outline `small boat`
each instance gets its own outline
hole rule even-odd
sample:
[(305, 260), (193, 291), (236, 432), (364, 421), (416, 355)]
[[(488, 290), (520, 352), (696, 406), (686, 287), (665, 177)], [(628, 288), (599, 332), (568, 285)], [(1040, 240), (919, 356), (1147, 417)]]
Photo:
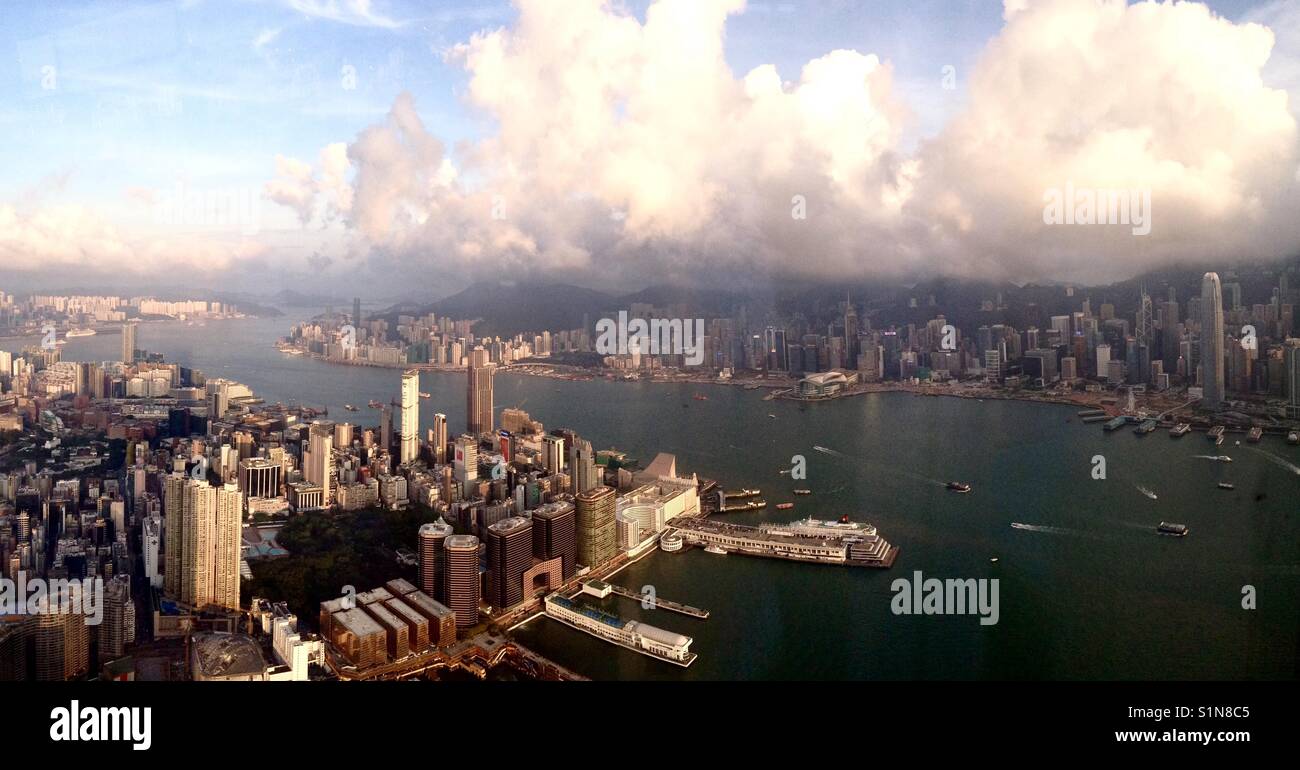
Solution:
[(1300, 444), (1300, 432), (1294, 431), (1290, 431), (1287, 436), (1287, 443), (1293, 445)]
[(811, 489), (803, 488), (793, 490), (793, 494), (798, 495), (809, 495), (812, 493)]
[(708, 400), (707, 396), (696, 392), (693, 396), (693, 399), (699, 401), (704, 401)]
[(793, 508), (794, 504), (790, 502), (784, 502), (776, 505), (775, 508), (779, 510), (787, 510)]
[(1138, 488), (1141, 493), (1150, 499), (1154, 500), (1158, 500), (1158, 496), (1155, 492), (1148, 488), (1143, 486), (1138, 485)]
[(374, 409), (381, 409), (383, 405), (380, 401), (371, 399), (368, 403), (369, 408)]
[(726, 555), (728, 552), (724, 549), (716, 545), (710, 544), (704, 548), (705, 551), (712, 554), (722, 555)]
[(1188, 535), (1188, 529), (1185, 525), (1161, 521), (1157, 528), (1157, 533), (1163, 535), (1181, 537)]
[(347, 411), (351, 412), (355, 412), (359, 411), (359, 408), (353, 405), (349, 404), (345, 404), (344, 407)]
[(776, 419), (776, 415), (770, 413), (766, 416), (770, 419)]
[(419, 397), (422, 399), (429, 399), (431, 398), (431, 394), (426, 392), (419, 392)]
[(1221, 489), (1228, 490), (1232, 490), (1236, 487), (1231, 483), (1225, 482), (1219, 482), (1217, 486)]
[(953, 481), (949, 481), (945, 486), (948, 490), (960, 493), (969, 493), (971, 490), (971, 486), (967, 483)]
[(997, 557), (991, 557), (990, 560), (991, 563), (997, 563), (999, 562), (999, 558)]

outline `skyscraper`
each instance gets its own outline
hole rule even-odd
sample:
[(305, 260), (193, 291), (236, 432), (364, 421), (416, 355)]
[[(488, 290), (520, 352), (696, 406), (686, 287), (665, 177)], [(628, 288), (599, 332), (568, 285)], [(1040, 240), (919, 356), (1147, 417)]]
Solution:
[(593, 567), (603, 564), (617, 555), (617, 527), (615, 519), (615, 489), (603, 485), (576, 495), (577, 560), (582, 565)]
[(353, 312), (351, 322), (355, 327), (359, 328), (361, 325), (361, 301), (359, 297), (355, 297), (353, 301)]
[(481, 585), (479, 571), (479, 539), (471, 535), (452, 535), (445, 540), (445, 583), (447, 595), (447, 605), (455, 612), (457, 631), (472, 627), (478, 623), (479, 604), (481, 596)]
[(400, 427), (399, 437), (400, 445), (399, 462), (403, 465), (413, 462), (418, 456), (419, 441), (418, 436), (418, 426), (419, 392), (420, 376), (418, 370), (407, 370), (402, 374), (401, 387)]
[(419, 530), (419, 556), (418, 578), (420, 590), (439, 602), (446, 603), (445, 580), (445, 542), (452, 533), (452, 527), (443, 521), (439, 521), (422, 525)]
[(1293, 419), (1300, 418), (1300, 339), (1288, 339), (1284, 347), (1285, 385), (1285, 392), (1287, 396), (1286, 413), (1287, 417)]
[(572, 487), (575, 494), (585, 492), (592, 489), (600, 484), (600, 478), (590, 442), (583, 439), (579, 439), (570, 446), (569, 473), (572, 480)]
[(310, 427), (308, 446), (304, 455), (303, 468), (304, 476), (309, 483), (320, 486), (323, 492), (322, 505), (329, 506), (331, 499), (331, 472), (333, 464), (333, 435), (328, 425), (314, 424)]
[[(214, 488), (205, 481), (185, 480), (182, 492), (179, 565), (179, 598), (183, 603), (199, 608), (211, 606), (238, 610), (240, 578), (239, 570), (242, 511), (240, 494), (235, 483)], [(174, 564), (170, 552), (167, 558), (169, 568)]]
[(136, 335), (137, 327), (135, 323), (125, 323), (122, 327), (122, 361), (127, 364), (133, 363), (135, 359), (135, 354), (137, 343)]
[(556, 501), (545, 505), (533, 511), (532, 517), (533, 527), (533, 554), (535, 558), (544, 561), (558, 557), (562, 557), (563, 578), (568, 579), (576, 572), (576, 557), (577, 553), (575, 508), (572, 502), (564, 501)]
[(494, 426), (493, 403), (493, 367), (487, 360), (487, 352), (481, 348), (477, 348), (470, 354), (470, 364), (467, 374), (467, 432), (474, 436), (493, 431)]
[(487, 527), (487, 544), (489, 579), (489, 603), (498, 608), (510, 607), (522, 601), (523, 595), (522, 577), (532, 564), (533, 540), (530, 520), (522, 517), (509, 517)]
[(435, 463), (445, 463), (447, 459), (448, 435), (447, 418), (445, 414), (436, 413), (433, 420), (431, 448), (433, 453)]
[(1200, 307), (1201, 319), (1201, 363), (1203, 395), (1202, 406), (1207, 409), (1217, 409), (1221, 407), (1224, 396), (1225, 379), (1224, 356), (1224, 327), (1222, 289), (1219, 276), (1213, 272), (1207, 272), (1203, 277)]

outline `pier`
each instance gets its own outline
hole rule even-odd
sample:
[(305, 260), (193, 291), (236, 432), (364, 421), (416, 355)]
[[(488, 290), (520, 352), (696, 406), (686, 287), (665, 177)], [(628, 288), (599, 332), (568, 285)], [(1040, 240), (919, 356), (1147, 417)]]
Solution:
[[(621, 586), (601, 581), (589, 581), (584, 586), (584, 591), (592, 595), (601, 596), (611, 593), (643, 603), (650, 602), (654, 608), (668, 610), (700, 619), (707, 619), (710, 615), (709, 611), (646, 594), (640, 594)], [(592, 586), (592, 590), (588, 590), (587, 586), (597, 582), (601, 583), (601, 586)]]

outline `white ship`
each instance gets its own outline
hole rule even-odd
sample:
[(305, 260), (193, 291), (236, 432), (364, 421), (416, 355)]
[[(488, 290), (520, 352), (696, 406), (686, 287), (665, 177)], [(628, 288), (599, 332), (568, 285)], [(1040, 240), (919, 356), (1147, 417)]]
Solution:
[(90, 329), (71, 329), (66, 334), (66, 338), (76, 338), (83, 337), (94, 336), (98, 333), (94, 329)]

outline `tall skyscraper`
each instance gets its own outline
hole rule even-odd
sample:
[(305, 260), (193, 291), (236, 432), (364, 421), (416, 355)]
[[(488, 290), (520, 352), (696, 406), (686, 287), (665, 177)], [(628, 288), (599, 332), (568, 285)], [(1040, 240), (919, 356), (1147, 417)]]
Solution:
[(436, 600), (445, 604), (447, 600), (445, 589), (445, 542), (453, 533), (452, 527), (443, 521), (439, 521), (422, 525), (418, 531), (419, 553), (418, 579), (420, 590)]
[(1284, 349), (1284, 367), (1285, 392), (1287, 396), (1286, 414), (1288, 418), (1295, 419), (1300, 418), (1300, 339), (1287, 339)]
[(403, 466), (417, 459), (419, 446), (418, 429), (419, 392), (420, 376), (418, 370), (407, 370), (402, 374), (401, 385), (400, 430), (399, 435), (400, 446), (399, 461)]
[(445, 463), (447, 460), (448, 438), (447, 415), (438, 412), (433, 419), (431, 448), (434, 456), (435, 463)]
[(562, 557), (564, 579), (571, 578), (576, 571), (577, 548), (576, 541), (576, 511), (573, 503), (566, 501), (557, 501), (545, 505), (533, 511), (532, 517), (533, 527), (533, 554), (535, 558), (544, 561), (558, 557)]
[(493, 391), (493, 367), (487, 360), (487, 351), (477, 347), (470, 355), (470, 365), (467, 372), (467, 431), (470, 435), (477, 436), (483, 433), (491, 432), (494, 428)]
[(1202, 406), (1208, 409), (1217, 409), (1222, 406), (1225, 384), (1224, 349), (1224, 325), (1222, 291), (1219, 275), (1213, 272), (1207, 272), (1203, 277), (1200, 307), (1201, 317), (1201, 356), (1203, 397)]
[(445, 560), (445, 583), (447, 595), (447, 604), (455, 613), (458, 632), (478, 624), (479, 604), (481, 595), (481, 585), (479, 569), (479, 539), (471, 535), (452, 535), (444, 541)]
[(303, 475), (309, 483), (320, 486), (323, 490), (322, 505), (329, 506), (331, 501), (331, 473), (333, 466), (333, 435), (328, 425), (314, 423), (309, 430), (308, 446), (304, 454), (303, 463)]
[(355, 327), (359, 328), (361, 325), (361, 301), (359, 297), (353, 299), (353, 312), (351, 322)]
[(615, 517), (615, 489), (603, 485), (576, 495), (577, 560), (581, 564), (592, 567), (601, 565), (613, 558), (617, 553), (617, 527)]
[(127, 364), (133, 363), (135, 359), (135, 352), (137, 348), (137, 340), (136, 335), (137, 327), (135, 323), (125, 323), (122, 327), (122, 361)]
[(487, 527), (487, 544), (489, 579), (489, 603), (498, 609), (513, 606), (523, 600), (523, 575), (532, 564), (533, 540), (530, 520), (522, 517), (509, 517)]
[(601, 483), (598, 466), (596, 466), (594, 454), (590, 441), (579, 439), (571, 445), (569, 452), (569, 472), (571, 479), (574, 494), (585, 492), (594, 488)]
[[(180, 542), (179, 563), (174, 566), (179, 569), (179, 592), (177, 596), (181, 602), (199, 608), (211, 606), (238, 610), (240, 578), (239, 568), (242, 513), (241, 497), (235, 483), (216, 488), (203, 481), (186, 479), (181, 493)], [(171, 553), (167, 557), (168, 568), (174, 567)]]
[(558, 473), (563, 471), (564, 465), (564, 437), (548, 434), (543, 437), (543, 459), (546, 470), (550, 473)]

